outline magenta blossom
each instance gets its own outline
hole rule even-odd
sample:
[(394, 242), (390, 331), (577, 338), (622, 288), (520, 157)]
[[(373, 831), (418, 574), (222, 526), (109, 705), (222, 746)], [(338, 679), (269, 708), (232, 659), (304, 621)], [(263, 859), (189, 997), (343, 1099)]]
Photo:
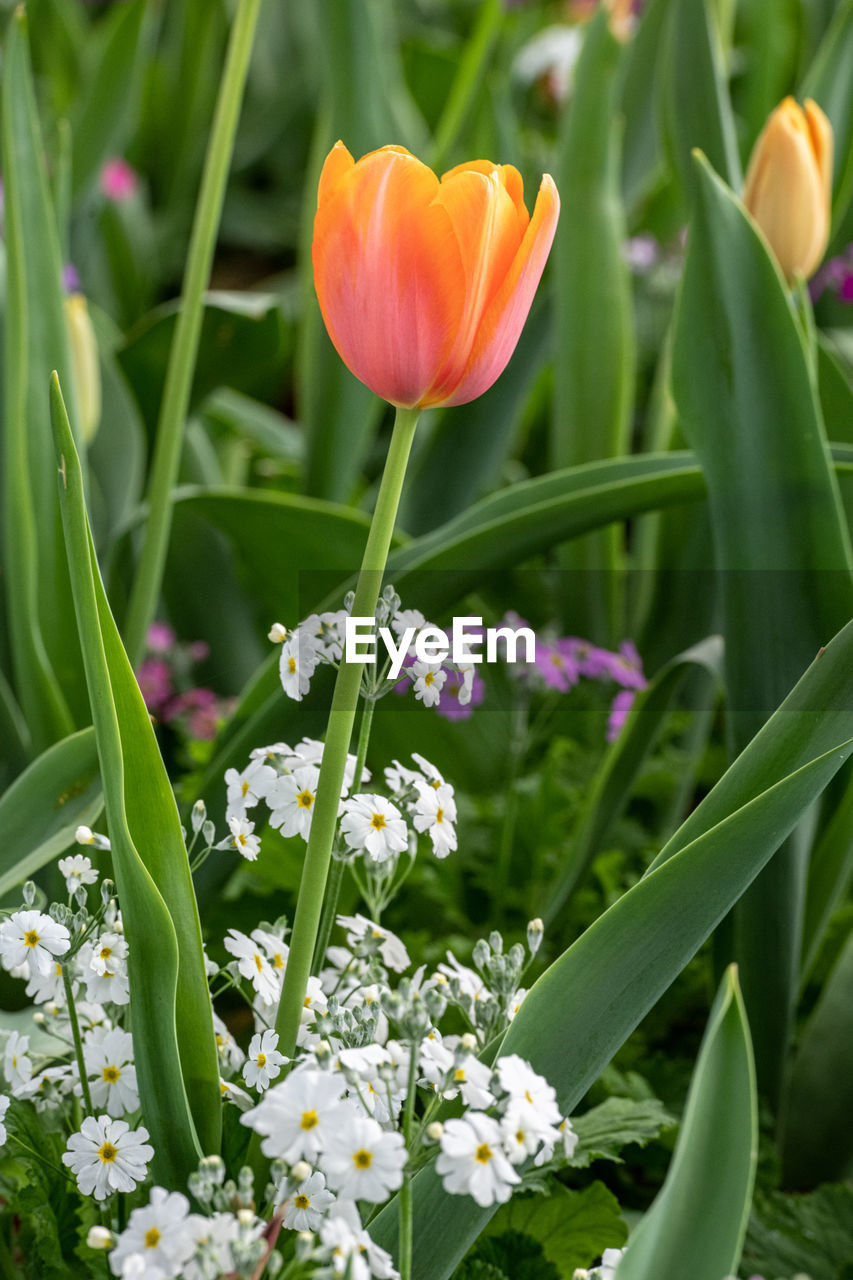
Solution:
[(215, 692), (205, 687), (196, 687), (179, 694), (170, 701), (163, 711), (163, 720), (170, 723), (183, 716), (187, 716), (186, 725), (190, 737), (200, 740), (210, 741), (215, 737), (220, 710), (219, 702)]
[(150, 653), (167, 653), (175, 646), (177, 638), (175, 632), (168, 624), (158, 621), (153, 621), (149, 627), (146, 638), (146, 646)]
[(537, 639), (535, 664), (538, 671), (546, 685), (559, 691), (564, 692), (579, 682), (579, 667), (574, 655), (572, 642), (566, 639), (558, 639), (551, 645)]
[(101, 168), (99, 179), (100, 190), (107, 199), (115, 203), (124, 203), (132, 199), (138, 190), (139, 180), (136, 172), (122, 157), (114, 157), (107, 160)]
[(159, 714), (174, 692), (170, 667), (166, 661), (160, 658), (147, 658), (141, 664), (137, 672), (138, 684), (148, 711), (154, 714)]
[(464, 705), (459, 702), (459, 693), (463, 685), (463, 676), (456, 672), (450, 672), (441, 693), (440, 700), (435, 709), (437, 713), (452, 721), (459, 721), (469, 719), (473, 713), (474, 707), (482, 703), (485, 697), (485, 683), (478, 671), (475, 671), (469, 701)]
[(608, 742), (613, 742), (619, 735), (636, 698), (636, 692), (631, 689), (622, 689), (616, 695), (611, 704), (607, 725), (606, 737)]

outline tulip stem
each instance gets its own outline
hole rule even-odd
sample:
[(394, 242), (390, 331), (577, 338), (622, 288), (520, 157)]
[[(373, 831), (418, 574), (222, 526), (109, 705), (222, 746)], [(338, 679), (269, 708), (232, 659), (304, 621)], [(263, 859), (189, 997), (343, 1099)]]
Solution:
[[(338, 669), (325, 740), (312, 821), (295, 912), (289, 955), (275, 1027), (279, 1035), (279, 1051), (291, 1059), (294, 1055), (304, 1000), (313, 958), (325, 892), (342, 786), (362, 678), (363, 663), (346, 661), (344, 655)], [(372, 619), (377, 604), (419, 410), (398, 408), (390, 446), (356, 587), (352, 616)]]
[(130, 598), (125, 633), (125, 647), (134, 666), (142, 655), (146, 633), (155, 613), (160, 592), (172, 519), (172, 492), (177, 476), (203, 318), (203, 293), (209, 279), (241, 105), (261, 0), (240, 0), (230, 37), (191, 234), (180, 308), (171, 347), (157, 430), (148, 496), (149, 509), (141, 555)]

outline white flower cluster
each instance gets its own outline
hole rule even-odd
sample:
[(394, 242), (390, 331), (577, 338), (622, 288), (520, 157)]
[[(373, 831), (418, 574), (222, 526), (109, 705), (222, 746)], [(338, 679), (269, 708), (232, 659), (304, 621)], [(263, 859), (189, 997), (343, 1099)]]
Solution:
[[(416, 651), (418, 637), (425, 631), (440, 638), (444, 633), (427, 622), (420, 610), (402, 609), (400, 599), (390, 585), (383, 592), (375, 612), (376, 628), (388, 628), (388, 636), (394, 638), (401, 668), (399, 672), (393, 667), (391, 656), (364, 669), (371, 699), (376, 699), (411, 682), (417, 700), (429, 707), (439, 707), (442, 692), (449, 675), (454, 675), (455, 697), (461, 707), (470, 703), (476, 671), (472, 663), (459, 664), (450, 660), (422, 661)], [(352, 600), (348, 597), (345, 609), (311, 615), (290, 630), (275, 622), (269, 632), (269, 640), (281, 645), (279, 669), (282, 686), (287, 696), (299, 702), (308, 692), (311, 680), (319, 664), (339, 666), (344, 652), (346, 622), (352, 611)]]
[(618, 1263), (624, 1255), (624, 1250), (608, 1248), (604, 1250), (601, 1263), (591, 1269), (576, 1269), (572, 1280), (616, 1280)]

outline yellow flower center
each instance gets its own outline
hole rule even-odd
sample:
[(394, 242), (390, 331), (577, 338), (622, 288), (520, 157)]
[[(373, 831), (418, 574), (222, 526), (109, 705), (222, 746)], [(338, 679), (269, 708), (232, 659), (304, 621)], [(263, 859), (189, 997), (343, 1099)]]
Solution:
[(310, 1208), (310, 1199), (304, 1194), (299, 1194), (294, 1199), (294, 1205), (297, 1209), (304, 1210)]
[(258, 972), (261, 972), (263, 968), (263, 964), (262, 959), (258, 953), (253, 953), (253, 956), (256, 966)]
[(24, 938), (25, 945), (29, 947), (34, 948), (39, 945), (40, 939), (40, 935), (34, 930), (30, 930), (25, 933)]
[(361, 1149), (353, 1154), (353, 1161), (357, 1169), (364, 1170), (369, 1168), (372, 1163), (372, 1153), (364, 1149)]
[(311, 1110), (303, 1112), (300, 1124), (300, 1129), (307, 1131), (313, 1129), (319, 1122), (316, 1111)]
[(237, 838), (240, 845), (245, 847), (247, 839), (246, 834), (240, 833)]
[(371, 819), (370, 825), (376, 830), (380, 830), (386, 827), (386, 821), (384, 816), (379, 813), (374, 813)]
[(152, 1227), (145, 1233), (144, 1240), (145, 1248), (155, 1248), (158, 1244), (161, 1238), (161, 1234), (157, 1227)]
[(477, 1162), (485, 1164), (492, 1158), (493, 1153), (489, 1145), (485, 1143), (483, 1143), (476, 1149), (475, 1158)]
[(533, 1100), (528, 1090), (526, 1090), (524, 1095), (526, 1099), (532, 1106)]
[(291, 656), (288, 660), (288, 670), (290, 674), (294, 674), (296, 671), (296, 663), (295, 658)]
[(436, 823), (439, 824), (443, 822), (444, 816), (444, 812), (442, 808), (438, 808), (436, 815)]
[(277, 952), (274, 956), (272, 961), (273, 967), (279, 969), (283, 968), (285, 963), (281, 952)]
[(120, 1077), (120, 1070), (114, 1065), (103, 1067), (103, 1077), (104, 1081), (111, 1084), (117, 1082)]
[(524, 1141), (524, 1132), (521, 1130), (517, 1130), (515, 1135), (517, 1143), (522, 1144)]
[(456, 1069), (454, 1073), (454, 1080), (457, 1082), (464, 1082), (466, 1078), (465, 1071), (462, 1067)]
[(242, 794), (244, 798), (249, 790), (249, 783), (245, 779), (242, 783)]
[(426, 686), (431, 686), (434, 682), (434, 675), (432, 672), (428, 672), (424, 678), (424, 682)]
[(312, 793), (306, 789), (299, 793), (296, 798), (298, 806), (309, 810), (312, 806), (314, 801), (314, 797)]
[(110, 1141), (105, 1141), (98, 1151), (99, 1158), (104, 1163), (110, 1163), (116, 1160), (118, 1153), (117, 1149)]
[(266, 1064), (266, 1057), (263, 1053), (259, 1053), (256, 1060), (258, 1068), (263, 1068)]
[(110, 947), (104, 946), (99, 953), (100, 958), (104, 958), (105, 959), (112, 955), (112, 951)]

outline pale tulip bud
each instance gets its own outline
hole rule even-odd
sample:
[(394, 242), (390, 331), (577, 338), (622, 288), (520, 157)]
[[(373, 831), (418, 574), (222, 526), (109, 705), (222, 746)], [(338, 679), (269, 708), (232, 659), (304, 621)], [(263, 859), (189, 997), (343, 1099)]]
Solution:
[(747, 171), (743, 197), (744, 203), (766, 237), (784, 275), (790, 282), (797, 274), (807, 278), (813, 274), (824, 256), (830, 233), (833, 150), (833, 132), (830, 122), (817, 104), (807, 99), (804, 110), (792, 97), (787, 97), (771, 114), (754, 147)]
[(97, 343), (86, 300), (82, 293), (72, 293), (65, 300), (65, 311), (74, 381), (80, 417), (80, 427), (84, 443), (91, 444), (97, 432), (101, 416), (101, 382)]

